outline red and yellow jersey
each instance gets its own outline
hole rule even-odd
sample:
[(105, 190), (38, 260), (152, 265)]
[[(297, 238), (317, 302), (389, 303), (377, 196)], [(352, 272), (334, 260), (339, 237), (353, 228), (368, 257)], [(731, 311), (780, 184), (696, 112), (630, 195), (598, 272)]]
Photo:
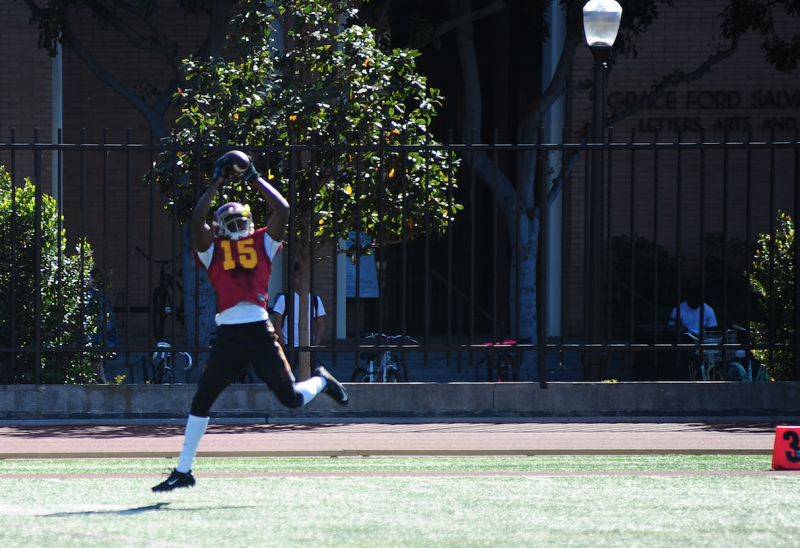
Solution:
[(213, 250), (210, 261), (206, 266), (195, 249), (194, 258), (196, 263), (206, 268), (211, 283), (217, 294), (218, 311), (222, 312), (244, 302), (253, 303), (266, 310), (268, 299), (267, 289), (272, 270), (272, 259), (267, 255), (265, 238), (269, 238), (265, 228), (260, 228), (248, 237), (236, 240), (215, 238), (213, 242)]

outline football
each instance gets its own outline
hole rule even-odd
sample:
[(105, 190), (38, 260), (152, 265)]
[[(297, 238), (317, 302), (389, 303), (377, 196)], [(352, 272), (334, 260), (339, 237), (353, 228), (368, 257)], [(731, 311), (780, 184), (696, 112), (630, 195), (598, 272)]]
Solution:
[(249, 168), (250, 162), (249, 157), (243, 152), (237, 150), (233, 150), (224, 154), (220, 159), (221, 160), (230, 162), (230, 168), (228, 174), (232, 177), (245, 172)]

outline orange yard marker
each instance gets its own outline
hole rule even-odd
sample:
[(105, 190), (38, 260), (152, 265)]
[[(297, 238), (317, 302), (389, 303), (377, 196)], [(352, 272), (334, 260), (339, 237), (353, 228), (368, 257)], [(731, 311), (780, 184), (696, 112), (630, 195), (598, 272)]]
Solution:
[(787, 470), (800, 469), (800, 426), (777, 426), (776, 431), (772, 462), (772, 468), (776, 470)]

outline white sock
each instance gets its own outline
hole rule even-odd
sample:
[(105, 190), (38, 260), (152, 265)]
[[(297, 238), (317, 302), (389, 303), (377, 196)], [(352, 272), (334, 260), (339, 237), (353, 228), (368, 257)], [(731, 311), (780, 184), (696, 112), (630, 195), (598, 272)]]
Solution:
[(327, 381), (323, 377), (315, 376), (310, 377), (310, 378), (295, 385), (296, 390), (303, 396), (303, 406), (309, 402), (327, 386)]
[(180, 455), (179, 462), (176, 468), (178, 472), (186, 473), (190, 471), (196, 454), (199, 443), (205, 432), (209, 421), (209, 417), (203, 417), (195, 416), (190, 414), (187, 421), (183, 450)]

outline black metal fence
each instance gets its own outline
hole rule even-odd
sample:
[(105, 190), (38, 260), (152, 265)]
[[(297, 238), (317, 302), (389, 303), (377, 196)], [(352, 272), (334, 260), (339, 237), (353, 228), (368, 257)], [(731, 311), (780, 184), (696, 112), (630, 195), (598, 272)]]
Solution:
[[(691, 369), (698, 343), (721, 361), (723, 374), (729, 362), (744, 361), (735, 351), (756, 351), (771, 378), (798, 380), (800, 286), (795, 283), (798, 258), (779, 213), (794, 216), (800, 209), (800, 136), (759, 141), (744, 133), (711, 140), (705, 134), (654, 136), (645, 141), (633, 133), (622, 141), (611, 131), (607, 144), (478, 145), (451, 144), (435, 148), (453, 160), (445, 201), (464, 206), (444, 233), (435, 233), (425, 219), (402, 216), (401, 225), (424, 225), (423, 234), (393, 242), (366, 226), (356, 230), (372, 237), (372, 253), (348, 255), (344, 271), (331, 259), (312, 266), (312, 292), (325, 298), (331, 335), (320, 348), (334, 361), (361, 360), (360, 353), (390, 349), (416, 355), (426, 365), (465, 359), (479, 382), (497, 378), (497, 366), (506, 359), (524, 381), (601, 380), (727, 380), (728, 376)], [(0, 144), (0, 160), (13, 184), (2, 188), (3, 258), (7, 272), (0, 288), (8, 305), (0, 335), (0, 368), (10, 370), (25, 362), (32, 369), (14, 382), (48, 382), (41, 365), (48, 355), (62, 368), (60, 355), (97, 351), (117, 352), (133, 372), (138, 354), (155, 352), (161, 340), (199, 359), (207, 349), (199, 308), (192, 302), (201, 282), (182, 271), (191, 267), (176, 207), (145, 175), (164, 150), (219, 154), (223, 148), (193, 149), (134, 143), (129, 133), (119, 142), (65, 144), (7, 142)], [(46, 269), (22, 270), (19, 234), (27, 214), (32, 220), (34, 260), (43, 261), (42, 210), (45, 195), (53, 196), (69, 251), (89, 242), (95, 263), (108, 278), (108, 292), (119, 327), (119, 346), (93, 348), (61, 335), (62, 327), (44, 329), (42, 286), (75, 274), (62, 269), (62, 252), (54, 264), (55, 278), (42, 275)], [(692, 287), (714, 311), (717, 326), (688, 340), (670, 318)], [(321, 147), (247, 150), (252, 154), (284, 155), (287, 163), (313, 160), (322, 151), (341, 150), (355, 156), (368, 150), (404, 155), (424, 147), (394, 145), (383, 147)], [(356, 269), (350, 280), (362, 280), (362, 269), (376, 269), (376, 293), (368, 293), (357, 283), (353, 298), (341, 295), (348, 262)], [(22, 211), (15, 200), (27, 176), (34, 182), (33, 211)], [(365, 338), (367, 331), (414, 337), (419, 344), (380, 342)], [(603, 189), (592, 188), (590, 153), (602, 154)], [(299, 199), (315, 199), (313, 193), (297, 192), (292, 174), (285, 182), (294, 213)], [(589, 287), (601, 288), (600, 314), (587, 310)], [(394, 190), (403, 201), (433, 199), (400, 187)], [(602, 343), (587, 344), (591, 321), (599, 321)], [(189, 175), (198, 194), (206, 179), (198, 170)], [(22, 317), (33, 318), (31, 333), (21, 334)], [(295, 263), (292, 243), (285, 248), (285, 265)], [(335, 257), (340, 247), (332, 240), (324, 257)], [(589, 255), (596, 250), (602, 259), (587, 269)], [(20, 300), (22, 287), (30, 288), (31, 300)], [(336, 210), (325, 222), (341, 223)], [(299, 230), (293, 218), (289, 233)], [(751, 290), (758, 281), (761, 295)]]

